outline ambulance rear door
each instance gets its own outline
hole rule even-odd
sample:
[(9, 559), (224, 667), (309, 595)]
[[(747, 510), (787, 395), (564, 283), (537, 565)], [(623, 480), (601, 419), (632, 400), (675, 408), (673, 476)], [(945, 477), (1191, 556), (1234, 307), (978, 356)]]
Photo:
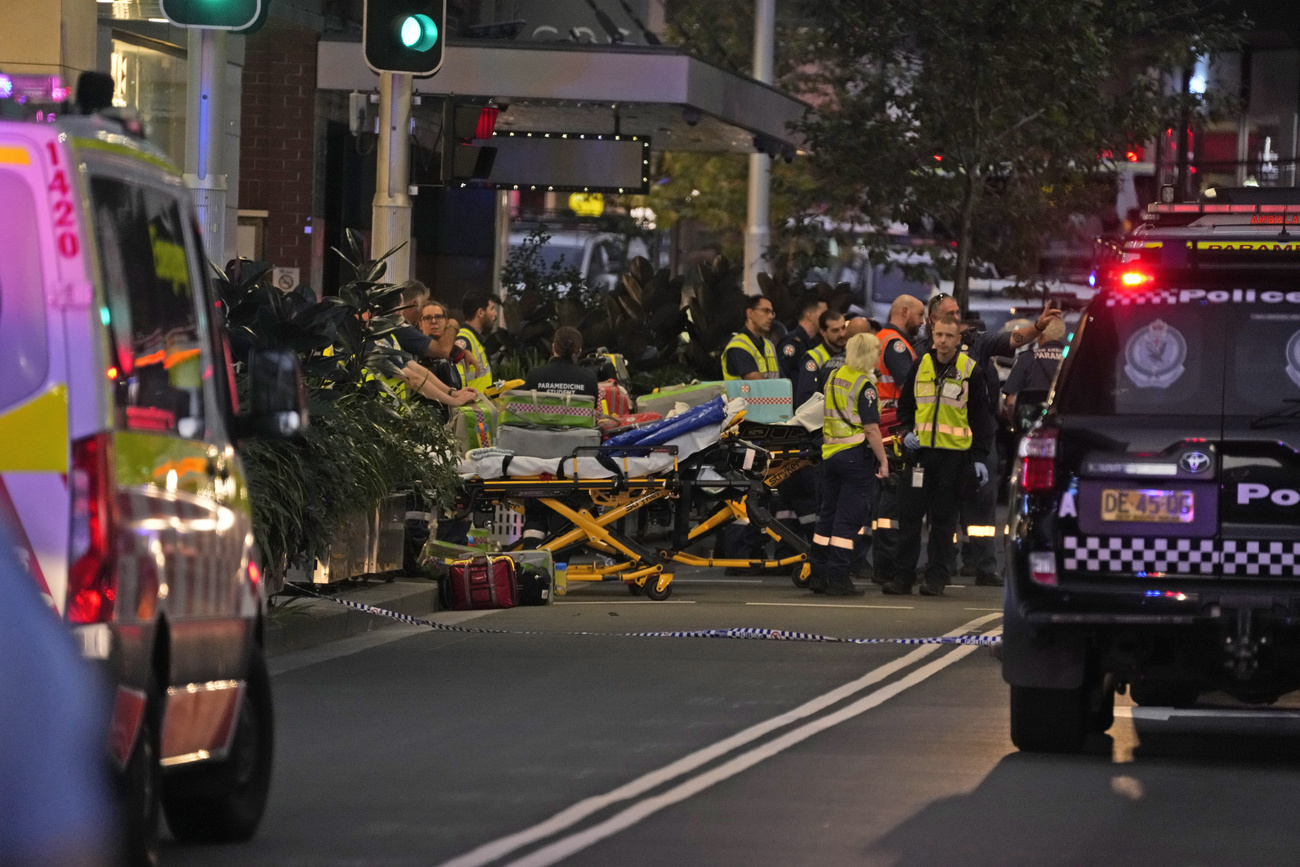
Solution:
[[(63, 318), (53, 306), (64, 283), (85, 285), (74, 193), (67, 173), (56, 179), (52, 162), (61, 155), (52, 129), (29, 124), (0, 123), (0, 276), (0, 526), (9, 535), (22, 562), (51, 606), (62, 612), (65, 604), (69, 542), (69, 393), (65, 365)], [(56, 200), (72, 227), (65, 243), (68, 262), (60, 262), (53, 207)]]

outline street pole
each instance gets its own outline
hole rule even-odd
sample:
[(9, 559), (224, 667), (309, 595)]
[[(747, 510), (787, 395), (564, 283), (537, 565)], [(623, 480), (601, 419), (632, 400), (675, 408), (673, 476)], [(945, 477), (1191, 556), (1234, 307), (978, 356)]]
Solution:
[[(749, 171), (747, 221), (744, 250), (744, 292), (757, 295), (760, 291), (756, 275), (768, 267), (764, 257), (770, 241), (769, 223), (771, 158), (765, 153), (756, 153), (749, 156)], [(759, 83), (772, 84), (773, 73), (775, 0), (755, 0), (755, 16), (753, 76)]]
[(184, 182), (192, 194), (207, 255), (223, 265), (229, 257), (225, 239), (227, 187), (227, 176), (224, 169), (226, 71), (228, 55), (227, 31), (192, 27), (188, 31), (188, 48), (187, 111)]
[(378, 256), (401, 244), (401, 248), (386, 260), (385, 281), (398, 284), (411, 280), (411, 199), (409, 194), (410, 138), (409, 134), (412, 94), (412, 76), (408, 74), (382, 72), (380, 87), (380, 122), (379, 129), (376, 190), (372, 205), (372, 225), (371, 256)]

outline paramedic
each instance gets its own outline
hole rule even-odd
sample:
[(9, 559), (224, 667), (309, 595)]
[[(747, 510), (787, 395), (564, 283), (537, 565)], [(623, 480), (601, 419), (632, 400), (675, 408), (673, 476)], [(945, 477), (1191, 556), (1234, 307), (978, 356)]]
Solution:
[(771, 330), (774, 317), (774, 309), (770, 301), (762, 295), (754, 295), (747, 298), (744, 330), (736, 334), (725, 347), (722, 359), (723, 380), (775, 379), (780, 375), (775, 350), (767, 335)]
[[(956, 315), (947, 314), (931, 325), (932, 349), (918, 359), (902, 387), (897, 409), (898, 423), (904, 446), (915, 459), (915, 470), (905, 471), (900, 498), (901, 525), (898, 549), (890, 582), (883, 586), (888, 595), (910, 595), (920, 552), (922, 518), (929, 517), (928, 565), (921, 595), (943, 596), (953, 560), (961, 494), (988, 485), (995, 424), (983, 370), (967, 353), (960, 351), (960, 325)], [(972, 473), (976, 484), (968, 484)]]
[(824, 470), (822, 499), (815, 532), (811, 557), (812, 572), (809, 587), (813, 592), (836, 596), (862, 595), (864, 591), (853, 584), (849, 571), (855, 548), (872, 515), (878, 480), (889, 472), (878, 422), (879, 415), (874, 372), (879, 355), (879, 341), (872, 334), (859, 334), (851, 338), (846, 346), (845, 361), (826, 384), (822, 453)]
[(485, 293), (475, 293), (466, 296), (462, 303), (462, 309), (465, 316), (465, 323), (458, 331), (455, 344), (464, 354), (457, 364), (462, 382), (467, 386), (483, 391), (493, 384), (493, 377), (486, 349), (483, 342), (483, 334), (497, 322), (499, 307), (495, 298)]
[(827, 309), (826, 304), (814, 290), (804, 293), (800, 307), (800, 317), (797, 324), (776, 346), (780, 375), (794, 383), (798, 382), (801, 361), (804, 355), (819, 343), (819, 318)]
[(563, 326), (556, 330), (552, 343), (552, 358), (546, 363), (530, 371), (525, 378), (523, 389), (559, 394), (577, 394), (599, 399), (597, 375), (594, 370), (580, 366), (577, 362), (582, 352), (582, 335), (575, 327)]

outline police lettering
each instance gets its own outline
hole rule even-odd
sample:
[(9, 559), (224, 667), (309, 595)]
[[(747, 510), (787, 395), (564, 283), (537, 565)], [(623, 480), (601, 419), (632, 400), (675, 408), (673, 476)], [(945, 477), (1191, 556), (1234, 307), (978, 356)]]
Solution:
[(1237, 505), (1249, 505), (1253, 501), (1266, 498), (1274, 504), (1278, 506), (1288, 507), (1300, 504), (1300, 492), (1288, 488), (1271, 489), (1267, 485), (1256, 483), (1242, 483), (1237, 486)]

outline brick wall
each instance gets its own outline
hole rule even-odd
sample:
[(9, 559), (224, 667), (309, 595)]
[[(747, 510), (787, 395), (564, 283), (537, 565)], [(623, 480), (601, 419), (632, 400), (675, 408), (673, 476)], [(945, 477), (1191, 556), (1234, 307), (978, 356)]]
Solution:
[(312, 280), (313, 235), (304, 232), (313, 214), (316, 166), (316, 66), (318, 33), (274, 18), (261, 30), (248, 38), (243, 80), (241, 142), (240, 209), (268, 210), (264, 255), (267, 261), (278, 267), (299, 267), (302, 282)]

